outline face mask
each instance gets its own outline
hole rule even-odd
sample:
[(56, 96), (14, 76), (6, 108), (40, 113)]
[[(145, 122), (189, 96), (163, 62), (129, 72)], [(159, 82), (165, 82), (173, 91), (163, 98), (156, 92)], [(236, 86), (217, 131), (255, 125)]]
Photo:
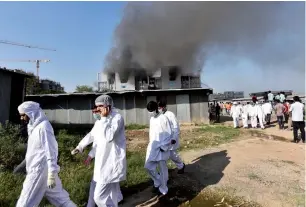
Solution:
[(94, 113), (93, 116), (95, 120), (100, 120), (101, 118), (100, 114), (98, 114)]

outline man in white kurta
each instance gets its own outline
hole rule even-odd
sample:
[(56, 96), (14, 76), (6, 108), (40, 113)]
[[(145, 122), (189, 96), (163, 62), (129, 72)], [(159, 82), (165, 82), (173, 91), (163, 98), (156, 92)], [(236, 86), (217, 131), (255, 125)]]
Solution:
[[(170, 152), (172, 133), (171, 126), (169, 121), (167, 117), (163, 114), (158, 112), (158, 106), (156, 102), (152, 101), (147, 104), (147, 108), (151, 116), (150, 120), (149, 139), (149, 143), (147, 149), (146, 156), (145, 167), (154, 182), (154, 191), (159, 195), (166, 195), (168, 192), (167, 182), (168, 180), (168, 174), (167, 161), (170, 156)], [(158, 174), (157, 167), (159, 167), (159, 172)]]
[(69, 194), (63, 189), (61, 181), (58, 176), (60, 168), (57, 164), (58, 154), (58, 145), (54, 135), (53, 128), (38, 103), (30, 101), (21, 104), (18, 109), (21, 119), (28, 120), (28, 139), (26, 157), (26, 168), (27, 174), (24, 182), (22, 191), (17, 203), (16, 207), (31, 207), (38, 206), (44, 196), (48, 199), (51, 204), (57, 207), (61, 206), (70, 207), (77, 207), (70, 199)]
[(169, 119), (172, 131), (172, 136), (173, 136), (171, 140), (170, 155), (170, 160), (172, 160), (174, 162), (178, 169), (178, 174), (182, 174), (184, 173), (185, 165), (182, 161), (180, 157), (177, 152), (177, 151), (179, 147), (180, 127), (176, 117), (172, 111), (167, 110), (167, 106), (165, 101), (160, 101), (158, 104), (159, 109), (159, 113), (161, 113), (163, 114)]
[[(96, 122), (93, 133), (94, 141), (92, 152), (95, 158), (94, 171), (93, 180), (96, 184), (94, 192), (94, 200), (98, 207), (117, 207), (120, 197), (118, 194), (121, 193), (119, 182), (126, 180), (126, 143), (124, 119), (113, 107), (113, 101), (111, 97), (107, 95), (101, 95), (95, 100), (95, 104), (101, 115), (101, 119)], [(88, 159), (91, 159), (90, 155)]]

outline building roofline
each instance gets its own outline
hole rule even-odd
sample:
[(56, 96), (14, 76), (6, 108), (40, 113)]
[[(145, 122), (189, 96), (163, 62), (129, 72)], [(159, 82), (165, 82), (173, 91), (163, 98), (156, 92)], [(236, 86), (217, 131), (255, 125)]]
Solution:
[(79, 96), (94, 95), (98, 96), (99, 95), (105, 94), (110, 95), (115, 94), (113, 95), (122, 94), (137, 93), (142, 94), (146, 93), (159, 92), (170, 92), (189, 91), (206, 91), (208, 90), (210, 94), (211, 94), (213, 90), (210, 88), (192, 88), (190, 89), (169, 89), (151, 90), (141, 90), (137, 91), (137, 90), (126, 91), (108, 92), (94, 92), (76, 93), (71, 93), (53, 94), (41, 94), (31, 95), (27, 95), (27, 97), (52, 97), (71, 96)]
[(26, 73), (20, 72), (15, 69), (16, 70), (11, 69), (7, 69), (3, 68), (0, 67), (0, 72), (9, 73), (15, 75), (19, 75), (24, 76), (30, 78), (30, 77), (34, 77), (35, 76)]

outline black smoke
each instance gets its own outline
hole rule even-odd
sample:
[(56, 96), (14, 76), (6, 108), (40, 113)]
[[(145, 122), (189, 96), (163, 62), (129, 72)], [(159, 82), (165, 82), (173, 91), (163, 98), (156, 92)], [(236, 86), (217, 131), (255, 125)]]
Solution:
[[(207, 54), (213, 55), (212, 52), (224, 51), (242, 54), (249, 57), (259, 64), (266, 65), (288, 63), (297, 59), (304, 65), (305, 50), (304, 46), (305, 28), (305, 10), (304, 2), (131, 2), (126, 5), (122, 18), (114, 33), (113, 45), (105, 60), (105, 71), (116, 71), (122, 74), (140, 67), (148, 71), (153, 71), (159, 67), (170, 66), (177, 66), (187, 72), (191, 72), (204, 68)], [(295, 34), (299, 37), (303, 37), (299, 43), (289, 47), (284, 47), (282, 40), (268, 41), (278, 34)]]

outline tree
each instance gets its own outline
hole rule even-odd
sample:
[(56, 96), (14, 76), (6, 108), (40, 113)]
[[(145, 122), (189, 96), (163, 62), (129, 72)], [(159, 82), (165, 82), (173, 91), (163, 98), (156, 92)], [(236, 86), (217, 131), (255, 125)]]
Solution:
[(90, 92), (94, 92), (93, 87), (86, 85), (80, 85), (76, 86), (75, 92), (80, 93)]
[[(43, 90), (41, 85), (40, 82), (35, 74), (30, 72), (26, 72), (20, 69), (15, 70), (18, 72), (27, 74), (31, 76), (26, 78), (26, 95), (46, 94), (54, 94), (65, 93), (65, 91), (61, 90)], [(53, 82), (55, 81), (51, 81), (49, 82)]]

